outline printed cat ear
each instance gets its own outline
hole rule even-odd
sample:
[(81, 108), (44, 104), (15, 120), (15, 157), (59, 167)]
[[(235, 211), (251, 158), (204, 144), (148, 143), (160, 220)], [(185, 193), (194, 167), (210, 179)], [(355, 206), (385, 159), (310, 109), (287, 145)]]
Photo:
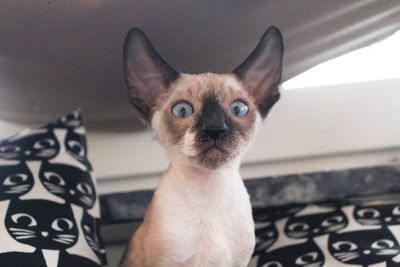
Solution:
[(179, 77), (179, 72), (173, 69), (156, 51), (145, 34), (139, 28), (133, 28), (128, 33), (125, 39), (123, 51), (123, 58), (125, 78), (128, 88), (129, 98), (130, 102), (134, 105), (146, 122), (150, 122), (152, 115), (152, 110), (156, 104), (156, 100), (164, 93), (166, 93), (170, 84)]
[(277, 27), (272, 26), (265, 32), (260, 41), (256, 47), (243, 63), (233, 70), (233, 73), (240, 79), (247, 90), (253, 97), (263, 118), (266, 116), (269, 110), (279, 99), (280, 95), (278, 87), (281, 80), (282, 72), (282, 63), (284, 47), (281, 33)]

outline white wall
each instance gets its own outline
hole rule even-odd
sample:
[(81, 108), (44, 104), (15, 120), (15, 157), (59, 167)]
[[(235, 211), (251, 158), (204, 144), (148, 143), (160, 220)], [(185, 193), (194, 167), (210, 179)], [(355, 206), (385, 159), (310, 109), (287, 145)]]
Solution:
[[(400, 79), (382, 81), (283, 91), (282, 98), (274, 108), (269, 118), (265, 121), (253, 147), (245, 157), (241, 174), (246, 178), (251, 178), (292, 173), (375, 165), (381, 164), (400, 163)], [(159, 176), (167, 166), (168, 162), (162, 149), (153, 139), (150, 131), (134, 133), (88, 132), (89, 154), (99, 181), (99, 192), (105, 192), (152, 188), (158, 183)], [(8, 136), (26, 126), (0, 121), (0, 136)]]

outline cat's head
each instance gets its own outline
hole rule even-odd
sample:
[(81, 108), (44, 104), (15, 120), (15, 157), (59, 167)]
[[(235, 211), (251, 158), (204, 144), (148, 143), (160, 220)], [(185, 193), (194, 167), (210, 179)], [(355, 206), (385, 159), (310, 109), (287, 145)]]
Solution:
[(124, 48), (124, 63), (125, 77), (128, 88), (130, 102), (136, 107), (142, 117), (154, 130), (158, 138), (170, 154), (170, 158), (210, 169), (216, 169), (240, 155), (249, 145), (261, 123), (262, 118), (265, 118), (271, 108), (279, 98), (278, 86), (281, 80), (283, 49), (282, 35), (276, 27), (271, 27), (264, 34), (261, 40), (249, 57), (230, 74), (218, 74), (206, 73), (194, 75), (181, 73), (172, 68), (156, 51), (144, 33), (136, 28), (131, 30), (126, 37)]
[(400, 206), (398, 203), (388, 204), (376, 204), (370, 203), (372, 204), (368, 204), (356, 205), (354, 211), (353, 215), (357, 222), (364, 225), (398, 225), (400, 222)]
[(257, 266), (268, 267), (319, 267), (323, 266), (324, 262), (324, 256), (322, 252), (316, 244), (312, 241), (307, 241), (309, 242), (298, 244), (292, 245), (276, 249), (272, 251), (261, 253), (259, 257)]
[(78, 129), (71, 128), (73, 129), (68, 129), (66, 135), (64, 143), (67, 153), (73, 157), (76, 160), (84, 165), (88, 170), (92, 170), (91, 164), (88, 160), (87, 155), (87, 148), (86, 139), (84, 133), (79, 133), (78, 130), (82, 130), (83, 132), (83, 128), (76, 128)]
[(96, 218), (92, 216), (86, 211), (84, 211), (83, 214), (81, 223), (81, 227), (86, 241), (95, 254), (99, 257), (100, 261), (104, 255), (103, 255), (105, 252), (103, 248), (101, 240), (99, 238), (100, 234), (99, 233), (99, 229), (97, 225), (99, 224), (99, 219)]
[(34, 184), (34, 180), (31, 172), (27, 166), (23, 161), (18, 164), (14, 165), (0, 165), (0, 200), (13, 199), (18, 198), (31, 190)]
[(265, 221), (267, 222), (259, 223), (255, 223), (255, 224), (256, 246), (254, 250), (254, 254), (257, 254), (269, 248), (270, 247), (277, 241), (278, 237), (278, 231), (275, 225), (275, 222), (271, 221)]
[(340, 208), (328, 207), (327, 210), (329, 211), (321, 212), (325, 208), (316, 206), (307, 207), (311, 210), (310, 211), (304, 210), (304, 213), (300, 212), (289, 217), (284, 230), (286, 235), (292, 238), (311, 238), (327, 234), (338, 231), (346, 227), (348, 223), (347, 218)]
[(41, 200), (14, 200), (10, 202), (5, 219), (5, 225), (10, 236), (17, 241), (21, 243), (33, 246), (39, 249), (50, 249), (57, 250), (70, 248), (75, 244), (78, 238), (78, 229), (70, 204), (61, 204), (49, 201)]
[(0, 142), (0, 158), (8, 160), (14, 160), (12, 159), (23, 160), (41, 160), (50, 159), (56, 156), (60, 150), (60, 146), (58, 142), (56, 137), (51, 129), (40, 128), (38, 129), (30, 129), (23, 131), (19, 134), (4, 141)]
[(87, 208), (93, 207), (95, 200), (96, 192), (90, 172), (82, 170), (71, 165), (59, 164), (55, 164), (48, 162), (43, 162), (40, 171), (39, 176), (40, 180), (47, 190), (53, 194), (65, 200), (66, 202)]
[(388, 261), (400, 253), (399, 243), (390, 231), (386, 228), (374, 230), (366, 230), (352, 231), (340, 233), (334, 233), (330, 234), (328, 244), (330, 254), (337, 260), (346, 264), (355, 264), (365, 266), (384, 262)]

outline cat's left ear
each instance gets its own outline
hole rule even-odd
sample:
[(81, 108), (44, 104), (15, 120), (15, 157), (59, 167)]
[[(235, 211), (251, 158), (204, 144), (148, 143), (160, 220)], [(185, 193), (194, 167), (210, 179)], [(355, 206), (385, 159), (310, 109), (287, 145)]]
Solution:
[(123, 58), (125, 78), (128, 88), (129, 100), (136, 108), (147, 123), (150, 123), (153, 114), (153, 109), (161, 95), (167, 92), (170, 84), (179, 77), (179, 72), (172, 68), (157, 52), (146, 35), (138, 28), (133, 28), (128, 33), (125, 39), (123, 51)]
[(243, 63), (233, 70), (233, 72), (241, 81), (245, 88), (254, 99), (259, 109), (260, 113), (263, 118), (267, 115), (270, 109), (279, 99), (280, 95), (278, 86), (281, 80), (282, 72), (282, 62), (284, 49), (282, 35), (277, 27), (272, 26), (265, 32), (260, 41), (254, 50)]

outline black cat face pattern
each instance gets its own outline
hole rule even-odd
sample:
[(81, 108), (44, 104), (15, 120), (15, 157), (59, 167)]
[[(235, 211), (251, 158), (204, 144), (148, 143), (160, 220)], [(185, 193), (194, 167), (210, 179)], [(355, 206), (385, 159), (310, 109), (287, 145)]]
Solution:
[(32, 189), (34, 182), (33, 177), (31, 172), (25, 163), (22, 162), (16, 165), (0, 165), (0, 201), (5, 200), (10, 200), (18, 198), (23, 195), (27, 193)]
[(102, 263), (103, 262), (104, 262), (106, 257), (104, 247), (101, 240), (99, 238), (99, 219), (95, 218), (86, 212), (84, 212), (82, 219), (81, 226), (83, 230), (84, 235), (87, 242), (90, 247)]
[(335, 208), (332, 212), (320, 213), (305, 215), (294, 215), (290, 216), (288, 221), (285, 227), (285, 231), (286, 235), (292, 238), (312, 238), (318, 236), (324, 235), (329, 233), (338, 231), (346, 227), (347, 223), (347, 219), (345, 215), (340, 208)]
[(265, 253), (261, 254), (258, 263), (257, 267), (319, 267), (323, 266), (324, 262), (324, 257), (322, 252), (314, 242), (310, 241), (309, 242), (288, 246), (281, 248)]
[(366, 225), (381, 225), (385, 226), (394, 225), (400, 225), (400, 203), (390, 203), (388, 204), (379, 204), (373, 205), (375, 204), (365, 205), (356, 205), (354, 211), (353, 215), (356, 220), (361, 224)]
[(94, 180), (91, 170), (91, 166), (87, 158), (87, 151), (85, 133), (79, 111), (65, 116), (55, 122), (37, 128), (27, 129), (16, 135), (0, 142), (0, 208), (0, 267), (34, 266), (39, 267), (94, 267), (107, 266), (106, 254), (99, 233), (100, 215)]
[(355, 265), (353, 264), (364, 266), (387, 262), (400, 253), (399, 243), (391, 232), (387, 229), (380, 229), (376, 230), (367, 230), (353, 231), (341, 233), (335, 233), (329, 236), (329, 252), (333, 255), (335, 259), (343, 263)]
[(5, 223), (7, 230), (12, 238), (19, 242), (33, 246), (38, 249), (64, 250), (73, 246), (76, 242), (78, 238), (78, 229), (72, 211), (71, 206), (67, 204), (61, 204), (45, 200), (13, 200), (9, 205), (5, 219)]
[(64, 144), (67, 152), (68, 153), (75, 159), (84, 165), (88, 170), (92, 170), (91, 164), (90, 163), (87, 159), (87, 150), (86, 139), (84, 135), (80, 134), (74, 129), (68, 129)]
[(40, 171), (40, 180), (46, 189), (53, 194), (65, 200), (66, 202), (89, 208), (93, 207), (95, 200), (96, 194), (92, 178), (90, 172), (83, 171), (80, 169), (70, 165), (60, 164), (54, 164), (47, 162), (43, 162)]
[(59, 153), (60, 147), (56, 137), (51, 129), (40, 129), (31, 129), (24, 131), (17, 135), (6, 140), (0, 142), (0, 158), (7, 160), (45, 160), (53, 158)]

